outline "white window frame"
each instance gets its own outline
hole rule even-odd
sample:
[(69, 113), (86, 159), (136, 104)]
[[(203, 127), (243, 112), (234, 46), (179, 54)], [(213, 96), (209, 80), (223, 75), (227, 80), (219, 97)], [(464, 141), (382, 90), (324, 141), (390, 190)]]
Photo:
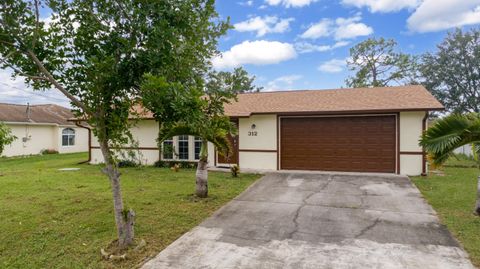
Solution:
[[(63, 129), (62, 128), (61, 141), (62, 147), (74, 147), (76, 142), (76, 133), (75, 129), (68, 127)], [(64, 144), (64, 137), (67, 137), (67, 145)], [(70, 143), (72, 137), (73, 138), (73, 142), (71, 145)], [(64, 133), (67, 131), (72, 131), (72, 133)]]

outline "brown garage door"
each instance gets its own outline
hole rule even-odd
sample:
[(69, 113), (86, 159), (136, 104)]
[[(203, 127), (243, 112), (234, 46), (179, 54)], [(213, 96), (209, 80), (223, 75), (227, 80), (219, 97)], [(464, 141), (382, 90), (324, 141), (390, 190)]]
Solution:
[(395, 172), (396, 140), (396, 123), (395, 116), (387, 115), (383, 116), (334, 117), (332, 117), (281, 118), (281, 141), (280, 145), (281, 169), (294, 169), (362, 172)]

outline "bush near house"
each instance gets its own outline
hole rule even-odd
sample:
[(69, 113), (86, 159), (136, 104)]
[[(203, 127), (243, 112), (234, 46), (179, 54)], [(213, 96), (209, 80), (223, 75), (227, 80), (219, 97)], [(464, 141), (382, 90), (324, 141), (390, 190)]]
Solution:
[[(260, 176), (242, 173), (237, 179), (233, 179), (229, 173), (210, 172), (209, 186), (211, 195), (205, 199), (195, 198), (193, 181), (195, 169), (183, 169), (176, 173), (164, 168), (146, 167), (140, 168), (122, 168), (122, 188), (125, 194), (126, 208), (138, 208), (135, 230), (137, 241), (145, 240), (147, 244), (141, 252), (129, 251), (126, 260), (115, 262), (102, 260), (100, 249), (108, 246), (115, 237), (112, 227), (114, 221), (111, 215), (111, 197), (110, 184), (96, 165), (77, 164), (88, 157), (85, 153), (75, 154), (50, 155), (2, 159), (0, 169), (4, 175), (0, 179), (0, 268), (135, 268), (147, 259), (155, 255), (183, 234), (198, 224), (211, 214), (240, 193)], [(58, 169), (68, 167), (81, 168), (77, 171), (59, 171)]]
[(46, 155), (55, 154), (59, 154), (59, 152), (57, 150), (53, 149), (44, 149), (40, 151), (41, 155)]

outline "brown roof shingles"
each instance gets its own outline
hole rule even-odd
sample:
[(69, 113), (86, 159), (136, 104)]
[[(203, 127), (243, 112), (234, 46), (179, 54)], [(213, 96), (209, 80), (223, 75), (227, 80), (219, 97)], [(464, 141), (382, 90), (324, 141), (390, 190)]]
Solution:
[(409, 86), (367, 88), (324, 90), (312, 90), (290, 91), (266, 92), (242, 94), (238, 95), (238, 101), (226, 106), (225, 111), (227, 115), (237, 117), (249, 116), (253, 114), (298, 113), (337, 113), (360, 112), (364, 111), (373, 112), (386, 112), (416, 110), (440, 110), (444, 109), (443, 105), (422, 86), (418, 85), (413, 85)]
[(30, 105), (30, 119), (28, 118), (27, 111), (27, 105), (23, 105), (11, 104), (0, 103), (0, 122), (13, 122), (36, 123), (52, 124), (67, 125), (71, 125), (73, 124), (67, 120), (73, 117), (73, 114), (71, 110), (67, 108), (52, 104), (40, 105)]

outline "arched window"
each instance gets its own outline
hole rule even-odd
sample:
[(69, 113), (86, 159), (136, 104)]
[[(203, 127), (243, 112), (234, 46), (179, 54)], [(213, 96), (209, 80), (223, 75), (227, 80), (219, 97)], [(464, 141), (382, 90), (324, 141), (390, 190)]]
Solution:
[(62, 146), (74, 146), (75, 144), (75, 130), (71, 128), (66, 128), (62, 130)]

